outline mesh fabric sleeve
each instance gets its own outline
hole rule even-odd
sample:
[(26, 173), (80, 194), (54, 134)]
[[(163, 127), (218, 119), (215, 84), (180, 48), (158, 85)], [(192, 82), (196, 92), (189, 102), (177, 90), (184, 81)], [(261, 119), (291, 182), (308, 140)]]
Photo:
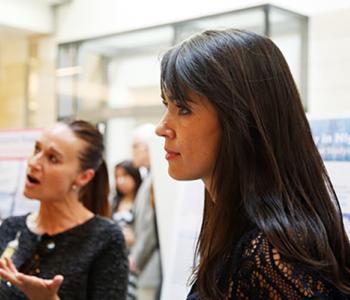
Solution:
[(229, 289), (227, 299), (328, 299), (334, 298), (330, 294), (330, 287), (317, 272), (308, 269), (300, 265), (294, 264), (285, 259), (271, 244), (262, 233), (258, 233), (243, 249), (243, 253), (240, 262), (234, 281), (230, 281)]

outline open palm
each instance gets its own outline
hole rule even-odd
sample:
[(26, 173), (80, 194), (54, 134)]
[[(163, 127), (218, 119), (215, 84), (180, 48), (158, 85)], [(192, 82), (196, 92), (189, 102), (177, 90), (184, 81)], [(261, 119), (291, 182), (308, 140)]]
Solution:
[(57, 293), (59, 288), (63, 281), (63, 276), (57, 275), (52, 279), (45, 279), (39, 278), (35, 276), (26, 275), (18, 271), (10, 258), (5, 258), (0, 260), (0, 275), (2, 279), (7, 281), (22, 291), (29, 299), (34, 300), (59, 300)]

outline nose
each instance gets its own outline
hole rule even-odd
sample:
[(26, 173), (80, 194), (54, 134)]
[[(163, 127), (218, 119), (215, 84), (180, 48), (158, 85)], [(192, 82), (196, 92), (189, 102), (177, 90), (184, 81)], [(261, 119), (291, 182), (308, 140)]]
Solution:
[(34, 154), (30, 157), (29, 157), (28, 161), (28, 165), (29, 169), (33, 171), (35, 170), (38, 171), (36, 170), (41, 170), (42, 167), (40, 162), (39, 153), (38, 154)]
[(175, 137), (175, 130), (170, 127), (165, 114), (163, 117), (156, 127), (155, 132), (157, 135), (165, 138), (172, 139)]

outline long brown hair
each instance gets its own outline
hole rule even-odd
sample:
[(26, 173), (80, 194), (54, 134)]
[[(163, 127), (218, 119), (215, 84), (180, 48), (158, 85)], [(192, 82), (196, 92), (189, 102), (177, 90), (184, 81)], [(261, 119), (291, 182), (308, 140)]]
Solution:
[(256, 226), (265, 233), (269, 241), (284, 255), (319, 271), (326, 276), (343, 292), (350, 294), (350, 245), (344, 229), (341, 212), (337, 197), (318, 151), (313, 141), (311, 133), (296, 86), (286, 62), (278, 47), (269, 39), (251, 32), (230, 29), (219, 31), (206, 31), (190, 38), (169, 50), (163, 55), (161, 63), (161, 90), (180, 106), (188, 106), (187, 91), (191, 90), (207, 98), (217, 110), (222, 131), (222, 138), (214, 170), (211, 190), (215, 201), (206, 197), (203, 222), (197, 246), (197, 254), (200, 258), (194, 275), (202, 299), (221, 299), (223, 292), (218, 283), (218, 267), (228, 268), (223, 259), (230, 257), (237, 242), (250, 227)]
[(95, 170), (95, 174), (91, 181), (80, 190), (79, 198), (87, 209), (99, 215), (109, 217), (111, 216), (111, 210), (108, 198), (110, 189), (109, 184), (107, 167), (103, 157), (104, 148), (103, 137), (95, 125), (83, 120), (75, 120), (66, 123), (67, 125), (79, 139), (83, 140), (86, 144), (83, 151), (79, 155), (80, 166), (81, 170), (86, 170), (91, 168)]

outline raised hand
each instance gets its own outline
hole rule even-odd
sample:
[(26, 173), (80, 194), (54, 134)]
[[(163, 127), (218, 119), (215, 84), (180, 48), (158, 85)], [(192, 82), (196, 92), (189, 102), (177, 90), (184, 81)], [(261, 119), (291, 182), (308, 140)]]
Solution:
[(26, 275), (22, 273), (18, 272), (16, 268), (11, 259), (6, 257), (0, 260), (0, 275), (3, 280), (7, 281), (19, 289), (31, 300), (59, 300), (57, 293), (62, 283), (64, 278), (60, 275), (56, 275), (53, 279), (45, 279), (39, 278), (35, 276)]

